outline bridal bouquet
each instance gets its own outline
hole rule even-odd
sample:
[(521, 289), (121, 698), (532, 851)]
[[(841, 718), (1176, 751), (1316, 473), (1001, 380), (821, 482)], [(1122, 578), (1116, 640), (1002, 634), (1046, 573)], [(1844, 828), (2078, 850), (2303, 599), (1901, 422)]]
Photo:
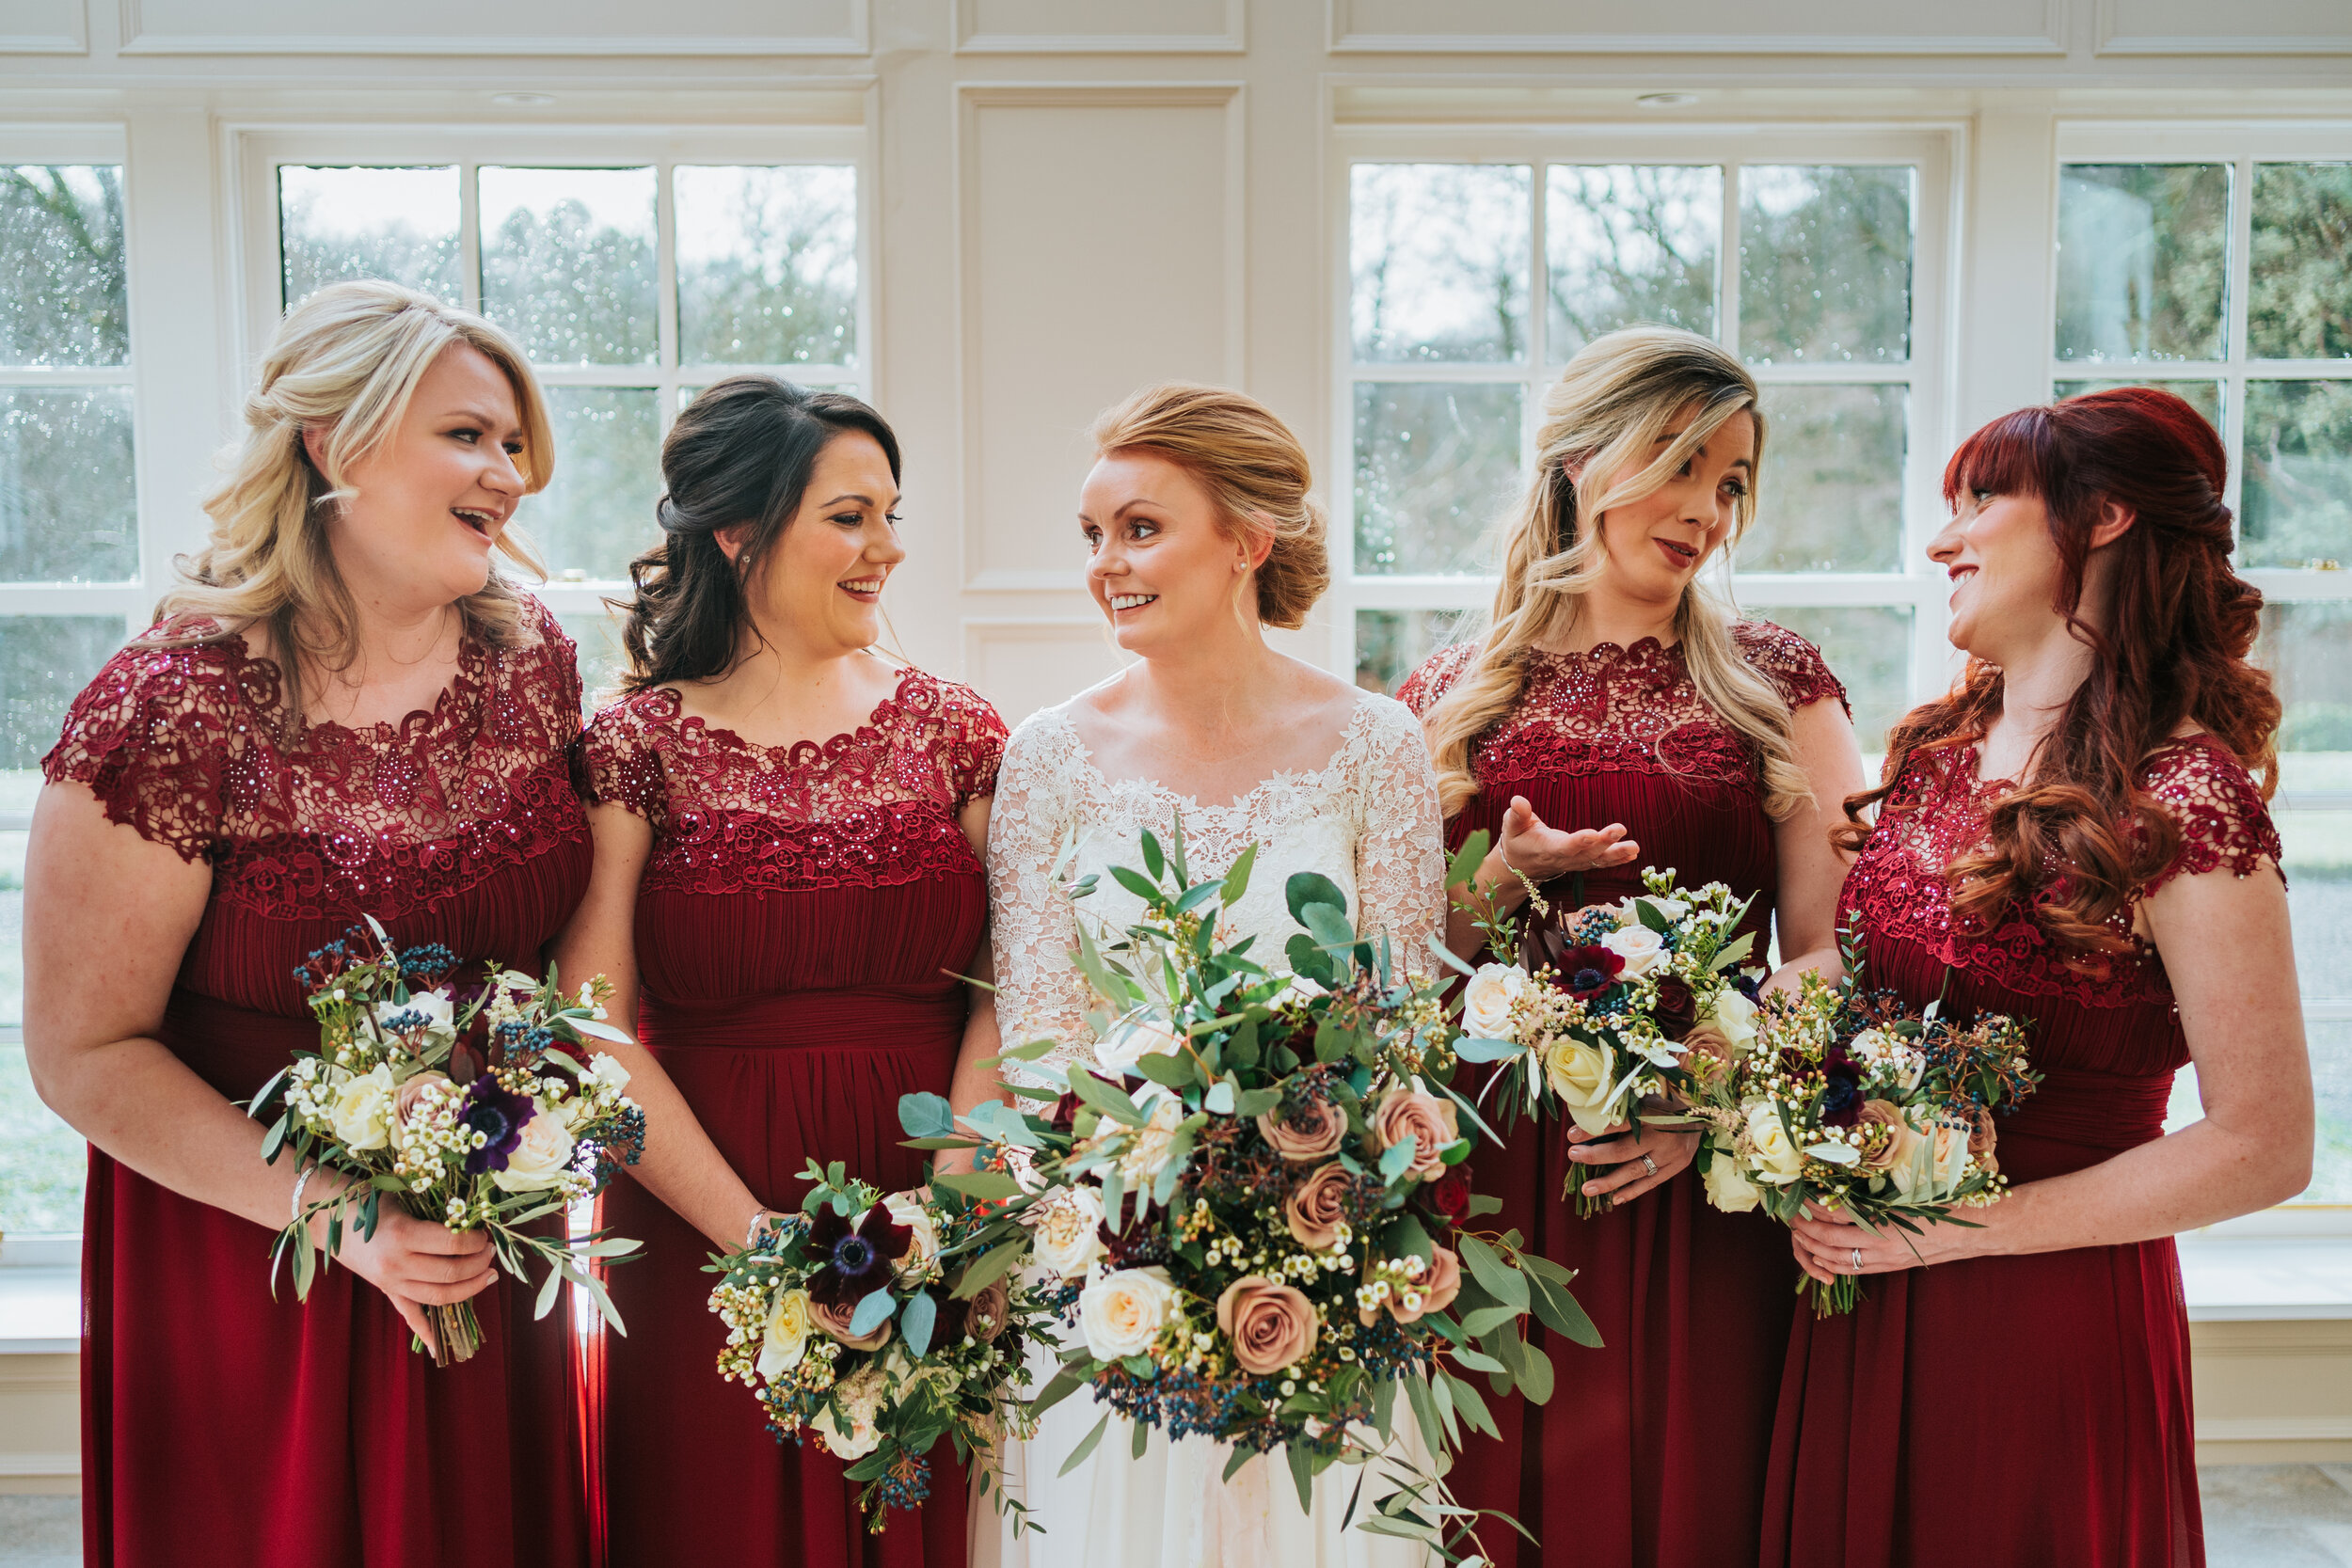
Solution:
[(1000, 1432), (1025, 1438), (1035, 1430), (1021, 1398), (1026, 1341), (1052, 1311), (1026, 1287), (1000, 1276), (960, 1292), (970, 1267), (964, 1243), (986, 1223), (977, 1203), (957, 1194), (890, 1194), (812, 1162), (803, 1177), (814, 1183), (801, 1212), (771, 1227), (754, 1247), (714, 1259), (707, 1270), (723, 1275), (709, 1301), (729, 1330), (717, 1369), (754, 1391), (778, 1441), (814, 1433), (833, 1455), (851, 1463), (846, 1478), (870, 1483), (862, 1495), (870, 1531), (883, 1530), (888, 1507), (914, 1508), (930, 1495), (930, 1451), (943, 1435), (951, 1439), (959, 1462), (993, 1447)]
[[(1762, 1209), (1783, 1224), (1796, 1219), (1806, 1206), (1841, 1212), (1867, 1231), (1889, 1226), (1914, 1235), (1931, 1220), (1965, 1224), (1953, 1211), (1997, 1202), (2007, 1185), (1995, 1157), (1994, 1108), (2011, 1108), (2036, 1088), (2021, 1022), (1987, 1013), (1963, 1025), (1942, 1016), (1938, 1003), (1914, 1012), (1890, 991), (1865, 991), (1858, 983), (1861, 956), (1849, 944), (1846, 979), (1836, 986), (1807, 972), (1797, 992), (1777, 992), (1763, 1003), (1752, 1049), (1693, 1053), (1699, 1116), (1711, 1126), (1697, 1158), (1711, 1203), (1727, 1212)], [(1860, 1280), (1843, 1275), (1828, 1285), (1810, 1279), (1817, 1313), (1851, 1311), (1860, 1297)]]
[[(1736, 1047), (1751, 1036), (1756, 986), (1739, 967), (1752, 950), (1753, 937), (1735, 933), (1750, 904), (1718, 881), (1684, 892), (1671, 871), (1645, 870), (1645, 892), (1614, 904), (1581, 908), (1554, 920), (1539, 896), (1523, 933), (1501, 917), (1480, 921), (1500, 961), (1480, 965), (1465, 986), (1458, 1053), (1463, 1060), (1501, 1064), (1486, 1087), (1504, 1104), (1535, 1113), (1553, 1105), (1591, 1135), (1641, 1120), (1645, 1100), (1678, 1105), (1688, 1098), (1692, 1053)], [(1587, 1199), (1581, 1191), (1591, 1167), (1571, 1162), (1565, 1185), (1586, 1216), (1608, 1206), (1608, 1198)]]
[[(1134, 1421), (1137, 1454), (1152, 1428), (1232, 1445), (1228, 1477), (1252, 1455), (1281, 1449), (1305, 1507), (1316, 1476), (1337, 1463), (1366, 1464), (1390, 1449), (1401, 1393), (1434, 1454), (1459, 1449), (1464, 1429), (1497, 1431), (1471, 1372), (1485, 1373), (1493, 1394), (1549, 1398), (1554, 1369), (1520, 1334), (1527, 1315), (1588, 1346), (1598, 1338), (1566, 1290), (1570, 1271), (1470, 1224), (1501, 1204), (1474, 1195), (1463, 1167), (1477, 1113), (1445, 1083), (1454, 1066), (1440, 983), (1406, 973), (1391, 945), (1358, 935), (1335, 884), (1313, 873), (1291, 877), (1284, 891), (1298, 931), (1279, 972), (1218, 935), (1218, 914), (1247, 889), (1252, 851), (1221, 877), (1192, 879), (1179, 833), (1169, 849), (1143, 835), (1143, 869), (1112, 872), (1146, 904), (1142, 920), (1100, 945), (1082, 927), (1076, 961), (1104, 1005), (1093, 1067), (1032, 1068), (1031, 1109), (986, 1103), (965, 1120), (983, 1145), (978, 1174), (937, 1180), (1006, 1211), (967, 1243), (978, 1253), (965, 1282), (1032, 1263), (1073, 1298), (1078, 1336), (1033, 1407), (1040, 1412), (1082, 1386)], [(1364, 1529), (1419, 1540), (1450, 1558), (1471, 1515), (1449, 1502), (1434, 1476), (1402, 1480), (1365, 1514)], [(901, 1110), (920, 1147), (967, 1147), (936, 1097), (911, 1097)], [(1063, 1466), (1078, 1465), (1104, 1434), (1107, 1413)], [(1051, 1041), (1005, 1053), (1034, 1064)]]
[[(644, 1148), (644, 1117), (625, 1093), (629, 1074), (614, 1058), (589, 1049), (591, 1038), (628, 1039), (603, 1018), (601, 976), (567, 995), (555, 982), (507, 970), (461, 993), (451, 985), (460, 960), (437, 943), (395, 951), (379, 923), (368, 920), (373, 943), (358, 931), (311, 954), (296, 973), (322, 1034), (317, 1052), (302, 1051), (249, 1103), (255, 1117), (278, 1109), (262, 1148), (267, 1161), (291, 1151), (299, 1167), (293, 1221), (277, 1236), (272, 1276), (291, 1253), (296, 1297), (303, 1298), (351, 1225), (372, 1237), (387, 1195), (418, 1218), (487, 1233), (500, 1265), (523, 1279), (534, 1259), (548, 1269), (535, 1309), (544, 1318), (566, 1278), (586, 1291), (614, 1329), (626, 1332), (589, 1260), (612, 1260), (634, 1252), (637, 1242), (593, 1237), (576, 1251), (563, 1235), (526, 1230), (599, 1191), (620, 1165), (635, 1164)], [(480, 1348), (480, 1324), (470, 1302), (424, 1308), (437, 1333), (436, 1365), (465, 1361)], [(348, 1190), (304, 1204), (303, 1191), (318, 1168), (351, 1178)], [(326, 1213), (326, 1249), (314, 1245), (310, 1221)], [(487, 1053), (467, 1042), (479, 1023)]]

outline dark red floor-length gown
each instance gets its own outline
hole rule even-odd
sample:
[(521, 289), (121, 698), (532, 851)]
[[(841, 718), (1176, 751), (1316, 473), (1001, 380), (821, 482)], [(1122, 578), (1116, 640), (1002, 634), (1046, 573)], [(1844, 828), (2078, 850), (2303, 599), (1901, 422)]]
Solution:
[[(903, 1148), (897, 1103), (909, 1091), (947, 1092), (968, 1011), (966, 986), (987, 921), (984, 869), (956, 819), (969, 801), (993, 793), (1006, 731), (992, 707), (969, 689), (910, 669), (863, 728), (826, 741), (767, 749), (687, 716), (669, 689), (639, 692), (598, 714), (581, 743), (593, 797), (645, 816), (656, 834), (635, 911), (641, 1033), (726, 1159), (766, 1206), (797, 1211), (808, 1189), (801, 1175), (812, 1157), (894, 1192), (921, 1184), (930, 1157)], [(930, 1501), (869, 1536), (845, 1465), (816, 1440), (778, 1444), (750, 1392), (715, 1371), (725, 1330), (708, 1308), (707, 1241), (632, 1180), (608, 1189), (602, 1222), (646, 1243), (646, 1259), (612, 1271), (611, 1286), (629, 1334), (602, 1337), (608, 1522), (614, 1568), (693, 1562), (824, 1568), (960, 1568), (966, 1552), (966, 1477), (945, 1442), (933, 1450)]]
[[(160, 1186), (92, 1149), (86, 1208), (82, 1418), (85, 1560), (96, 1568), (315, 1568), (326, 1564), (393, 1568), (575, 1568), (588, 1554), (579, 1366), (565, 1313), (534, 1323), (530, 1287), (505, 1278), (475, 1300), (484, 1345), (469, 1362), (437, 1370), (383, 1294), (339, 1267), (318, 1278), (306, 1304), (269, 1287), (271, 1230)], [(400, 945), (438, 942), (465, 958), (532, 968), (585, 891), (593, 851), (570, 780), (567, 750), (580, 730), (580, 688), (571, 643), (544, 610), (528, 606), (532, 645), (500, 651), (469, 641), (456, 677), (431, 711), (364, 730), (312, 724), (285, 739), (281, 671), (234, 641), (178, 650), (130, 648), (116, 656), (73, 705), (45, 776), (88, 784), (113, 820), (213, 866), (213, 892), (172, 990), (159, 1038), (223, 1096), (246, 1100), (318, 1034), (293, 974), (305, 957), (373, 914)]]
[[(1692, 1169), (1627, 1205), (1583, 1219), (1562, 1194), (1568, 1164), (1563, 1122), (1520, 1120), (1501, 1148), (1482, 1139), (1470, 1160), (1476, 1190), (1503, 1199), (1495, 1226), (1518, 1228), (1535, 1250), (1579, 1272), (1571, 1289), (1605, 1341), (1597, 1351), (1549, 1338), (1557, 1389), (1545, 1406), (1516, 1399), (1495, 1406), (1502, 1440), (1470, 1438), (1451, 1478), (1461, 1503), (1511, 1514), (1542, 1544), (1534, 1548), (1503, 1525), (1480, 1532), (1499, 1568), (1569, 1560), (1588, 1568), (1672, 1568), (1753, 1561), (1756, 1548), (1768, 1442), (1797, 1276), (1785, 1230), (1756, 1214), (1726, 1215), (1708, 1206)], [(1639, 891), (1642, 866), (1673, 867), (1688, 885), (1718, 880), (1755, 899), (1748, 921), (1762, 963), (1777, 886), (1777, 853), (1754, 752), (1699, 698), (1679, 650), (1647, 640), (1568, 656), (1527, 652), (1523, 691), (1514, 711), (1472, 747), (1479, 795), (1447, 827), (1452, 847), (1478, 829), (1495, 833), (1514, 794), (1525, 796), (1545, 823), (1568, 830), (1624, 822), (1642, 850), (1638, 863), (1587, 875), (1584, 900), (1604, 903)], [(1739, 650), (1796, 708), (1845, 694), (1811, 644), (1770, 624), (1742, 623), (1734, 629)], [(1407, 705), (1423, 713), (1460, 677), (1475, 649), (1467, 643), (1436, 655), (1399, 691)]]
[[(2170, 1240), (1957, 1261), (1870, 1278), (1853, 1314), (1795, 1322), (1773, 1444), (1764, 1562), (1788, 1568), (1908, 1568), (2032, 1562), (2095, 1568), (2193, 1568), (2204, 1560), (2194, 1458), (2188, 1331), (2175, 1245)], [(2189, 1058), (2162, 958), (2130, 932), (2137, 903), (2174, 876), (2210, 871), (2275, 875), (2280, 845), (2252, 778), (2226, 749), (2202, 736), (2158, 751), (2140, 777), (2183, 831), (2178, 856), (2113, 922), (2129, 949), (2109, 958), (2054, 950), (2038, 927), (2012, 913), (1988, 933), (1955, 930), (1942, 870), (1983, 837), (1987, 805), (2012, 785), (1979, 783), (1973, 746), (1914, 756), (1847, 880), (1840, 904), (1867, 937), (1867, 977), (1920, 1006), (1941, 994), (1956, 1015), (1993, 1011), (2024, 1019), (2042, 1086), (1997, 1125), (1997, 1160), (2014, 1185), (2066, 1174), (2160, 1136), (2174, 1071)]]

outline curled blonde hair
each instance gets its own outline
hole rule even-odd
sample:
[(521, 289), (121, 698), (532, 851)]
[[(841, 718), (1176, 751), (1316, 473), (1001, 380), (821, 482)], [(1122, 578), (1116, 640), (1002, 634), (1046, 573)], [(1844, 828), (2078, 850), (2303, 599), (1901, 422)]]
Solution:
[[(543, 490), (552, 473), (553, 445), (545, 400), (520, 346), (485, 319), (407, 287), (367, 279), (320, 289), (283, 318), (262, 359), (259, 379), (243, 404), (246, 434), (226, 455), (230, 476), (203, 504), (214, 524), (204, 547), (175, 562), (182, 579), (163, 595), (154, 616), (166, 628), (146, 641), (174, 647), (225, 640), (258, 625), (267, 627), (284, 677), (288, 724), (297, 724), (302, 710), (301, 666), (306, 657), (326, 670), (345, 669), (358, 655), (356, 608), (328, 545), (329, 507), (350, 497), (346, 473), (395, 435), (421, 377), (447, 347), (463, 341), (483, 353), (502, 370), (515, 391), (524, 450), (516, 458), (528, 494)], [(498, 647), (522, 645), (533, 636), (519, 592), (494, 567), (484, 588), (458, 602), (468, 633)], [(512, 522), (500, 534), (497, 549), (544, 579), (546, 567)], [(321, 464), (313, 464), (303, 441), (307, 427), (326, 427)]]
[[(1484, 639), (1455, 684), (1424, 716), (1424, 730), (1436, 760), (1442, 811), (1451, 817), (1478, 793), (1470, 755), (1477, 737), (1509, 716), (1521, 693), (1525, 650), (1570, 632), (1607, 562), (1599, 529), (1581, 522), (1659, 491), (1724, 422), (1744, 409), (1756, 420), (1758, 469), (1765, 434), (1756, 384), (1736, 358), (1711, 340), (1679, 329), (1639, 325), (1596, 339), (1576, 355), (1545, 396), (1534, 475), (1503, 529), (1502, 578)], [(1813, 800), (1790, 736), (1791, 710), (1774, 685), (1743, 659), (1733, 636), (1734, 610), (1694, 578), (1676, 610), (1674, 628), (1698, 695), (1761, 757), (1765, 812), (1778, 822)], [(1754, 477), (1723, 547), (1727, 555), (1754, 519)], [(1685, 413), (1689, 421), (1653, 460), (1649, 451)]]
[(1330, 582), (1325, 512), (1310, 499), (1312, 468), (1304, 447), (1285, 424), (1263, 404), (1237, 391), (1195, 384), (1167, 383), (1145, 388), (1099, 416), (1090, 433), (1098, 456), (1131, 451), (1149, 451), (1184, 469), (1207, 489), (1229, 536), (1272, 537), (1268, 555), (1256, 572), (1259, 620), (1279, 628), (1298, 628)]

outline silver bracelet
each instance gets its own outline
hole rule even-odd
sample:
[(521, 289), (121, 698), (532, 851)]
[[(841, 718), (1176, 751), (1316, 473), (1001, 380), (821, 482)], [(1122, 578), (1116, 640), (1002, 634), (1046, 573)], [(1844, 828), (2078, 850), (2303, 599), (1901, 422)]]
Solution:
[(756, 1248), (765, 1233), (772, 1227), (771, 1212), (763, 1209), (756, 1212), (747, 1228), (744, 1250), (749, 1251)]
[(299, 1172), (290, 1203), (291, 1224), (299, 1224), (303, 1217), (302, 1196), (308, 1182), (319, 1167), (313, 1164), (305, 1165)]

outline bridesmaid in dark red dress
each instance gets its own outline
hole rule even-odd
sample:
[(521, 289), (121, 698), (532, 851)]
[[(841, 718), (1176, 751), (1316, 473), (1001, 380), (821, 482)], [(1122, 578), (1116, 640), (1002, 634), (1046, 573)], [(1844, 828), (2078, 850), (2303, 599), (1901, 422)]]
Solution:
[[(350, 1241), (304, 1303), (270, 1287), (269, 1251), (297, 1192), (292, 1161), (262, 1162), (260, 1128), (236, 1107), (319, 1035), (294, 974), (306, 956), (373, 914), (401, 945), (438, 942), (464, 958), (532, 969), (587, 886), (592, 847), (565, 759), (580, 723), (573, 648), (551, 617), (492, 570), (493, 547), (531, 560), (501, 530), (523, 494), (545, 485), (552, 460), (543, 404), (518, 349), (481, 320), (389, 284), (343, 284), (318, 293), (286, 319), (246, 406), (249, 431), (231, 481), (208, 504), (215, 529), (153, 630), (112, 659), (72, 706), (37, 808), (27, 874), (25, 1043), (40, 1092), (91, 1141), (83, 1270), (83, 1560), (98, 1568), (578, 1566), (588, 1548), (577, 1382), (565, 1313), (534, 1323), (529, 1287), (493, 1274), (485, 1243), (387, 1208), (373, 1242)], [(484, 1327), (480, 1352), (447, 1370), (410, 1349), (411, 1331), (430, 1337), (420, 1306), (470, 1298)], [(338, 1179), (314, 1175), (306, 1202)]]
[[(2267, 675), (2248, 664), (2262, 597), (2231, 570), (2224, 450), (2209, 424), (2170, 393), (2128, 388), (2006, 416), (1965, 442), (1946, 471), (1954, 518), (1929, 549), (1954, 579), (1950, 638), (1970, 658), (1951, 694), (1913, 713), (1892, 735), (1885, 785), (1854, 802), (1860, 849), (1842, 903), (1867, 939), (1868, 979), (1912, 1000), (2025, 1018), (2042, 1086), (1997, 1126), (1997, 1158), (2013, 1187), (1971, 1227), (1931, 1226), (1913, 1249), (1839, 1223), (1800, 1221), (1796, 1249), (1808, 1273), (1872, 1275), (1853, 1314), (1795, 1323), (1773, 1446), (1764, 1562), (1796, 1568), (2047, 1562), (2096, 1568), (2191, 1568), (2204, 1560), (2193, 1449), (2188, 1330), (2172, 1234), (2284, 1200), (2309, 1182), (2313, 1108), (2276, 834), (2250, 769), (2271, 770), (2280, 708)], [(2174, 1070), (2194, 1058), (2205, 1117), (2168, 1137), (2162, 1130)]]
[(602, 1338), (606, 1397), (602, 1444), (612, 1560), (620, 1568), (683, 1562), (959, 1567), (966, 1552), (966, 1479), (946, 1447), (934, 1451), (930, 1500), (868, 1535), (846, 1465), (816, 1439), (778, 1445), (750, 1393), (714, 1370), (725, 1329), (707, 1308), (707, 1252), (739, 1247), (771, 1211), (797, 1211), (812, 1157), (895, 1192), (926, 1180), (926, 1156), (903, 1148), (897, 1103), (909, 1091), (952, 1094), (961, 1108), (993, 1090), (970, 1064), (995, 1053), (993, 1006), (957, 975), (985, 976), (985, 879), (979, 854), (1006, 730), (974, 691), (874, 656), (882, 584), (905, 553), (896, 538), (898, 448), (882, 418), (854, 399), (743, 376), (699, 393), (664, 445), (663, 544), (637, 563), (628, 695), (597, 715), (581, 743), (598, 855), (594, 888), (558, 950), (564, 974), (612, 974), (642, 1033), (637, 1094), (650, 1122), (645, 1162), (604, 1198), (604, 1223), (648, 1243), (646, 1260), (613, 1271), (611, 1287), (630, 1333)]
[[(1525, 896), (1516, 870), (1539, 881), (1583, 864), (1582, 899), (1603, 903), (1640, 890), (1641, 865), (1673, 866), (1687, 884), (1719, 879), (1755, 899), (1748, 922), (1761, 964), (1776, 916), (1787, 967), (1836, 965), (1833, 899), (1843, 867), (1825, 832), (1861, 771), (1840, 687), (1811, 644), (1780, 627), (1734, 620), (1693, 578), (1748, 523), (1761, 433), (1747, 372), (1707, 339), (1643, 327), (1598, 339), (1575, 357), (1548, 399), (1539, 474), (1511, 532), (1491, 629), (1430, 659), (1399, 694), (1425, 718), (1455, 845), (1478, 829), (1498, 836), (1478, 881), (1506, 905)], [(1472, 1155), (1474, 1183), (1504, 1201), (1495, 1225), (1518, 1228), (1541, 1253), (1580, 1271), (1573, 1289), (1604, 1338), (1599, 1351), (1552, 1341), (1558, 1388), (1548, 1404), (1499, 1404), (1500, 1442), (1472, 1440), (1452, 1478), (1461, 1502), (1511, 1514), (1542, 1543), (1539, 1553), (1505, 1526), (1488, 1525), (1481, 1540), (1499, 1564), (1571, 1560), (1595, 1567), (1746, 1562), (1756, 1556), (1767, 1442), (1796, 1278), (1778, 1226), (1710, 1209), (1689, 1165), (1696, 1139), (1660, 1129), (1600, 1142), (1522, 1120), (1500, 1148), (1483, 1142)], [(1586, 1192), (1610, 1194), (1615, 1206), (1587, 1220), (1562, 1195), (1569, 1159), (1597, 1169)], [(1481, 940), (1457, 911), (1454, 946), (1467, 958)], [(1599, 832), (1554, 831), (1549, 822), (1613, 824)], [(1565, 904), (1575, 885), (1563, 878), (1547, 894)]]

